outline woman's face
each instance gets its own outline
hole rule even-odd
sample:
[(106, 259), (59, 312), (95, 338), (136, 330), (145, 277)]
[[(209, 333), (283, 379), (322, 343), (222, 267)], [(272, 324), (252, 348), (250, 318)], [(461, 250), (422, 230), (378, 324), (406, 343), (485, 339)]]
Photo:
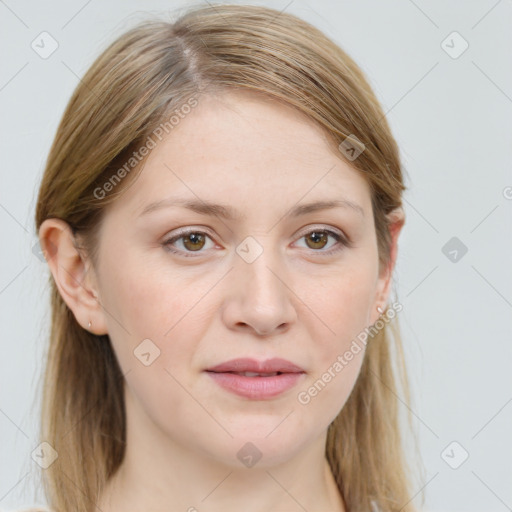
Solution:
[[(101, 227), (98, 267), (94, 269), (102, 318), (92, 324), (104, 324), (126, 379), (129, 412), (139, 426), (151, 425), (165, 440), (236, 467), (249, 462), (245, 455), (260, 457), (259, 466), (286, 460), (326, 434), (329, 425), (343, 407), (355, 383), (364, 355), (364, 345), (359, 341), (359, 352), (353, 349), (356, 336), (379, 317), (375, 306), (384, 304), (388, 281), (378, 275), (378, 255), (369, 188), (363, 178), (329, 147), (320, 129), (290, 107), (251, 94), (238, 92), (217, 97), (203, 96), (196, 107), (164, 138), (151, 151), (141, 174), (110, 207)], [(255, 368), (235, 365), (216, 373), (206, 370), (241, 357), (263, 362), (277, 357), (296, 365), (294, 371), (282, 366), (283, 375), (262, 377), (227, 373)], [(304, 208), (313, 203), (345, 200), (353, 202), (330, 208)], [(323, 379), (316, 393), (307, 390)], [(352, 359), (343, 358), (346, 351), (352, 351)], [(321, 378), (331, 368), (331, 379)]]

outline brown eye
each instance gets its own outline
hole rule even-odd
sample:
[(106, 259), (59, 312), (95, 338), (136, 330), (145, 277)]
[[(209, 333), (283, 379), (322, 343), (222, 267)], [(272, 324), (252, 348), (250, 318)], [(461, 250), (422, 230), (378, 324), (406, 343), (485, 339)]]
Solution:
[(183, 236), (183, 243), (184, 247), (188, 250), (195, 251), (202, 249), (205, 244), (205, 237), (200, 233), (193, 232)]
[[(353, 247), (352, 246), (351, 242), (341, 234), (329, 229), (314, 229), (301, 237), (300, 240), (305, 240), (305, 249), (311, 249), (320, 255), (331, 255), (345, 248)], [(329, 239), (333, 239), (334, 243), (329, 243)]]
[[(199, 256), (206, 251), (206, 249), (213, 247), (214, 244), (211, 238), (207, 233), (200, 231), (194, 231), (191, 230), (187, 231), (183, 231), (175, 236), (162, 243), (167, 250), (173, 253), (184, 256), (196, 256), (195, 253)], [(211, 245), (208, 247), (208, 240)]]
[(328, 234), (324, 231), (314, 231), (304, 236), (307, 241), (311, 241), (311, 244), (307, 243), (310, 248), (315, 249), (322, 249), (327, 244), (328, 240)]

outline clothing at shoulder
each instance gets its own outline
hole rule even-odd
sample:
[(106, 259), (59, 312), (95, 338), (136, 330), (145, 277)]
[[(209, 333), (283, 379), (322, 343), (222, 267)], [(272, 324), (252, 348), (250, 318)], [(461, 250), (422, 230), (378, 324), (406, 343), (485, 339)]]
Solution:
[(49, 509), (45, 508), (40, 508), (40, 507), (38, 508), (20, 509), (13, 512), (53, 512)]

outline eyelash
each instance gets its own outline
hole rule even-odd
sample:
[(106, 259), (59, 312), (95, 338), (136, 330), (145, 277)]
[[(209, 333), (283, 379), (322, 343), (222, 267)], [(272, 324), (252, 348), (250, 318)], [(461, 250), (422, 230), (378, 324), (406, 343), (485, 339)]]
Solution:
[[(315, 228), (304, 234), (299, 239), (299, 240), (313, 233), (325, 233), (333, 237), (338, 242), (338, 246), (325, 251), (312, 249), (313, 252), (316, 252), (326, 256), (329, 256), (339, 252), (345, 248), (351, 248), (352, 244), (350, 240), (338, 233), (329, 229), (317, 229)], [(171, 246), (173, 243), (190, 234), (197, 234), (206, 235), (209, 239), (213, 238), (206, 232), (195, 229), (190, 229), (179, 232), (178, 234), (163, 242), (163, 245), (169, 252), (187, 257), (198, 257), (193, 254), (194, 251), (188, 251), (177, 250)], [(200, 253), (204, 251), (196, 251), (195, 252)]]

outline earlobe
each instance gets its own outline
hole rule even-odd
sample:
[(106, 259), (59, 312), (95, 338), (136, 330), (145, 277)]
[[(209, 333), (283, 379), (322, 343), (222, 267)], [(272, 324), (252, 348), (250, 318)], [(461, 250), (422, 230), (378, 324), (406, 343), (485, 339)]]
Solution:
[(107, 333), (104, 315), (98, 297), (98, 293), (96, 289), (93, 269), (87, 266), (88, 262), (78, 249), (74, 235), (69, 225), (61, 219), (49, 218), (42, 223), (39, 230), (40, 245), (60, 294), (74, 315), (77, 321), (83, 328), (87, 329), (90, 321), (94, 328), (94, 334), (103, 334)]

